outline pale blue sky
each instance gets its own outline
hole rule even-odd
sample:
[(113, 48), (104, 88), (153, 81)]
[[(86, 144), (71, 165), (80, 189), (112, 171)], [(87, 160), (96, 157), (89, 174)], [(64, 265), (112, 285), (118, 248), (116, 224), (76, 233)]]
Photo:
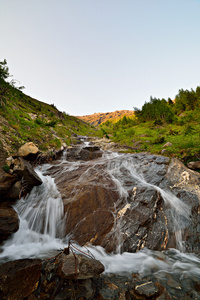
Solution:
[(132, 110), (135, 106), (140, 108), (151, 96), (159, 98), (174, 98), (180, 88), (187, 89), (196, 88), (200, 83), (200, 1), (196, 0), (33, 0), (0, 0), (0, 60), (7, 59), (11, 74), (25, 86), (25, 93), (37, 99), (50, 104), (54, 103), (59, 110), (64, 111), (72, 115), (84, 115), (96, 112), (106, 112), (124, 109)]

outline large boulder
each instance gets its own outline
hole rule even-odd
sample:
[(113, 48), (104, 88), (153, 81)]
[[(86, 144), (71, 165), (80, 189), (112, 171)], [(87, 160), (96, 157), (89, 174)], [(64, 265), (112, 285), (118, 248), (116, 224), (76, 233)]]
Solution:
[(39, 151), (38, 147), (33, 144), (32, 142), (29, 142), (25, 144), (19, 148), (17, 155), (31, 161), (34, 161), (36, 158), (39, 152)]
[(57, 260), (59, 265), (58, 271), (57, 271), (60, 277), (66, 279), (86, 279), (98, 276), (99, 275), (104, 271), (104, 267), (100, 261), (94, 259), (90, 259), (81, 255), (76, 255), (72, 254), (66, 255), (63, 252), (62, 254), (58, 256)]
[(115, 185), (104, 170), (103, 166), (99, 165), (93, 168), (93, 164), (92, 161), (81, 165), (77, 168), (63, 174), (58, 172), (59, 166), (53, 166), (49, 172), (54, 176), (56, 176), (56, 183), (61, 194), (63, 200), (65, 213), (67, 213), (66, 224), (66, 234), (71, 233), (80, 244), (90, 241), (94, 244), (101, 244), (106, 234), (110, 231), (114, 224), (114, 216), (113, 211), (116, 203), (119, 197), (118, 192), (116, 189)]
[[(89, 242), (96, 245), (101, 245), (108, 251), (127, 251), (134, 252), (146, 247), (155, 250), (164, 250), (170, 248), (180, 248), (185, 247), (186, 251), (200, 253), (200, 229), (198, 225), (200, 221), (199, 209), (200, 193), (200, 175), (184, 166), (179, 160), (174, 159), (170, 161), (168, 157), (142, 154), (122, 155), (107, 161), (105, 158), (78, 164), (65, 163), (53, 166), (48, 172), (53, 176), (62, 196), (66, 217), (66, 233), (72, 234), (73, 238), (82, 244)], [(184, 246), (181, 240), (181, 234), (185, 241)]]
[(42, 265), (40, 259), (21, 259), (23, 260), (11, 261), (6, 263), (0, 266), (0, 295), (1, 299), (11, 299), (9, 300), (23, 299), (29, 295), (35, 290), (36, 290), (39, 283), (39, 279), (41, 274), (41, 267)]

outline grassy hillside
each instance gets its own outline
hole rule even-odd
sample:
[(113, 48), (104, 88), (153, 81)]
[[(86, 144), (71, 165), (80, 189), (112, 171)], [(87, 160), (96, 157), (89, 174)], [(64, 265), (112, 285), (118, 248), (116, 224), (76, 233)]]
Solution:
[(78, 116), (78, 118), (92, 125), (93, 126), (97, 126), (109, 120), (110, 121), (116, 122), (121, 118), (124, 116), (134, 116), (134, 111), (126, 110), (116, 110), (118, 111), (103, 113), (95, 113), (91, 115), (82, 116)]
[(4, 90), (0, 95), (0, 142), (6, 150), (8, 154), (13, 154), (23, 144), (28, 141), (31, 141), (38, 145), (41, 150), (45, 151), (52, 148), (59, 148), (64, 143), (69, 144), (74, 135), (97, 135), (98, 130), (93, 128), (88, 124), (83, 121), (72, 116), (67, 115), (65, 112), (60, 112), (53, 104), (49, 105), (25, 95), (22, 91), (4, 81), (0, 81), (0, 91)]
[[(157, 119), (146, 119), (135, 116), (135, 119), (131, 119), (124, 117), (116, 123), (110, 122), (105, 123), (100, 126), (103, 134), (111, 140), (120, 144), (124, 144), (130, 147), (128, 151), (131, 152), (135, 152), (146, 151), (157, 154), (162, 154), (170, 156), (175, 156), (179, 158), (184, 162), (200, 159), (200, 108), (198, 104), (194, 110), (186, 110), (178, 115), (173, 115), (173, 119), (169, 121)], [(165, 146), (166, 142), (170, 142), (172, 146)]]

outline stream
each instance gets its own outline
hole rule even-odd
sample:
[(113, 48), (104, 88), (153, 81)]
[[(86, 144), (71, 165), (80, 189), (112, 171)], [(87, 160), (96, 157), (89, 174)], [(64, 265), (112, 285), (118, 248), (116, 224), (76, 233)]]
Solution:
[[(185, 253), (184, 240), (182, 232), (186, 223), (190, 223), (191, 215), (189, 206), (174, 195), (169, 191), (165, 190), (158, 186), (146, 181), (142, 168), (137, 163), (135, 158), (126, 154), (121, 154), (105, 152), (102, 157), (91, 163), (87, 161), (70, 162), (66, 160), (66, 151), (60, 160), (54, 163), (61, 174), (75, 170), (82, 166), (88, 166), (85, 172), (93, 172), (93, 164), (100, 167), (106, 165), (106, 172), (111, 179), (117, 190), (119, 195), (119, 201), (123, 201), (125, 208), (129, 209), (131, 205), (128, 200), (129, 194), (127, 183), (127, 177), (130, 181), (135, 182), (140, 186), (150, 188), (159, 192), (164, 200), (167, 206), (170, 207), (177, 247), (161, 251), (152, 250), (145, 247), (139, 251), (135, 253), (124, 251), (120, 241), (120, 218), (116, 219), (115, 228), (119, 233), (118, 246), (116, 243), (116, 250), (112, 253), (107, 253), (103, 247), (91, 245), (87, 247), (94, 257), (102, 262), (105, 268), (105, 273), (113, 273), (117, 274), (130, 273), (138, 273), (142, 276), (152, 276), (164, 281), (167, 275), (175, 276), (179, 282), (186, 280), (200, 281), (200, 260), (199, 256), (192, 253)], [(1, 248), (0, 260), (3, 262), (25, 258), (42, 258), (51, 257), (67, 246), (71, 235), (65, 235), (65, 224), (67, 216), (64, 212), (64, 208), (62, 198), (55, 182), (55, 171), (52, 176), (47, 175), (52, 166), (46, 164), (35, 169), (43, 182), (42, 186), (34, 187), (30, 194), (18, 201), (14, 207), (18, 214), (20, 219), (20, 225), (19, 229), (10, 239), (5, 242)], [(77, 183), (84, 178), (85, 174), (84, 172), (79, 178)], [(83, 252), (86, 249), (78, 246)]]

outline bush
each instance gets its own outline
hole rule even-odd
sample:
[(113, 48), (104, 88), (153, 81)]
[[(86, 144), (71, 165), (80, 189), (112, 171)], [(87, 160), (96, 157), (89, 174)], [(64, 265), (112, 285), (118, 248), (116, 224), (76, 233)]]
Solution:
[(163, 136), (161, 136), (157, 138), (154, 140), (155, 145), (156, 144), (160, 144), (165, 142), (165, 137)]
[(156, 119), (153, 124), (155, 125), (153, 126), (158, 125), (163, 125), (163, 123), (161, 119)]
[(184, 133), (185, 135), (192, 134), (195, 130), (189, 123), (185, 128)]
[(35, 123), (42, 126), (44, 125), (44, 123), (40, 118), (36, 118), (38, 119), (35, 119)]
[(54, 126), (58, 123), (54, 120), (53, 120), (49, 122), (44, 125), (51, 127), (56, 127)]
[(7, 174), (9, 172), (10, 168), (7, 164), (3, 166), (2, 168)]

